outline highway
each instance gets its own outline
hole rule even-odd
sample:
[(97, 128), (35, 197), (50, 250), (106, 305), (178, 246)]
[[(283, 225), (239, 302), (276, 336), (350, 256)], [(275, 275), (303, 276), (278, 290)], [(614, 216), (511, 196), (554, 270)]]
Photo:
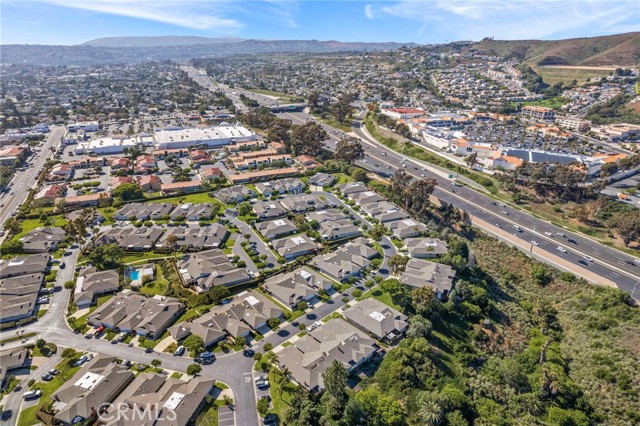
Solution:
[[(60, 144), (65, 132), (65, 126), (56, 126), (50, 128), (50, 132), (47, 134), (46, 139), (39, 148), (41, 150), (32, 155), (29, 160), (31, 164), (26, 165), (26, 170), (22, 171), (16, 171), (15, 175), (10, 183), (9, 192), (5, 192), (0, 198), (0, 203), (5, 205), (0, 210), (0, 223), (4, 223), (12, 214), (25, 200), (30, 189), (36, 184), (38, 175), (48, 159), (52, 157), (51, 147), (57, 148)], [(4, 240), (4, 235), (0, 241)]]
[[(366, 153), (364, 160), (356, 162), (360, 166), (388, 178), (401, 168), (416, 178), (435, 178), (439, 183), (433, 195), (442, 201), (464, 210), (471, 215), (505, 230), (509, 230), (519, 238), (530, 243), (530, 251), (539, 258), (560, 266), (550, 258), (558, 256), (572, 265), (571, 270), (595, 283), (604, 284), (613, 283), (636, 299), (640, 301), (640, 260), (615, 249), (604, 245), (586, 236), (569, 231), (510, 206), (497, 202), (490, 197), (465, 186), (459, 187), (428, 164), (397, 153), (381, 144), (367, 132), (361, 121), (365, 112), (363, 109), (351, 128), (353, 132), (349, 135), (318, 120), (311, 115), (303, 112), (281, 113), (275, 115), (292, 120), (296, 125), (312, 120), (322, 125), (329, 135), (326, 145), (329, 150), (334, 150), (336, 142), (344, 137), (353, 135), (362, 140)], [(229, 95), (235, 97), (242, 93), (256, 100), (262, 105), (273, 105), (277, 102), (270, 97), (235, 88), (231, 89), (216, 85), (208, 78), (203, 77), (207, 88), (214, 90), (222, 90)], [(494, 233), (491, 229), (483, 228), (486, 232)], [(514, 225), (520, 227), (520, 232), (514, 229)], [(538, 245), (531, 244), (534, 240)], [(580, 271), (588, 272), (583, 275)]]

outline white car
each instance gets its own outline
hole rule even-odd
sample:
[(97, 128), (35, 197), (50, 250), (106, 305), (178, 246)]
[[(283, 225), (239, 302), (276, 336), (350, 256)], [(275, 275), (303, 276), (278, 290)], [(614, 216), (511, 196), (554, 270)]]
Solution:
[(534, 246), (538, 246), (540, 245), (537, 241), (533, 240), (532, 239), (531, 244)]
[(27, 392), (23, 394), (23, 398), (26, 400), (41, 398), (42, 392), (40, 389), (35, 389), (37, 390), (32, 390)]
[(583, 256), (583, 259), (589, 262), (593, 262), (593, 259), (588, 256)]
[(557, 249), (559, 251), (566, 254), (567, 252), (568, 251), (564, 248), (560, 246), (558, 246)]
[(551, 232), (547, 232), (549, 231), (545, 232), (545, 236), (546, 235), (550, 237), (553, 237), (553, 233)]

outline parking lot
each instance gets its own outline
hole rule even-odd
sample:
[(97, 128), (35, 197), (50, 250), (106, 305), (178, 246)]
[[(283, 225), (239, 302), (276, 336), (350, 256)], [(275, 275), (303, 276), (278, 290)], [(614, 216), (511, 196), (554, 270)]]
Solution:
[(218, 426), (235, 426), (235, 413), (233, 409), (228, 406), (223, 406), (218, 409)]

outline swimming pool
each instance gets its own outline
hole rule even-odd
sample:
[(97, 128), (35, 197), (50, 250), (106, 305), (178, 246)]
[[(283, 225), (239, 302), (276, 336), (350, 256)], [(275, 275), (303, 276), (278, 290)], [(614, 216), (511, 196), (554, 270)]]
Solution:
[(136, 281), (139, 280), (140, 276), (140, 271), (138, 270), (134, 270), (130, 272), (130, 277), (132, 281)]

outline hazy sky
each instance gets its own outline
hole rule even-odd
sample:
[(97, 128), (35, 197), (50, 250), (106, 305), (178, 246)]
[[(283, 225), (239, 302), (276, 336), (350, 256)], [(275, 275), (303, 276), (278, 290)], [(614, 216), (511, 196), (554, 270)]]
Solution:
[(478, 40), (489, 35), (499, 39), (552, 39), (613, 34), (640, 30), (640, 2), (636, 0), (462, 0), (340, 1), (282, 0), (247, 1), (199, 0), (0, 0), (1, 44), (25, 43), (36, 44), (74, 44), (100, 37), (115, 36), (188, 35), (220, 37), (224, 36), (269, 39), (308, 39), (354, 41), (393, 41), (425, 43), (435, 43), (458, 40)]

